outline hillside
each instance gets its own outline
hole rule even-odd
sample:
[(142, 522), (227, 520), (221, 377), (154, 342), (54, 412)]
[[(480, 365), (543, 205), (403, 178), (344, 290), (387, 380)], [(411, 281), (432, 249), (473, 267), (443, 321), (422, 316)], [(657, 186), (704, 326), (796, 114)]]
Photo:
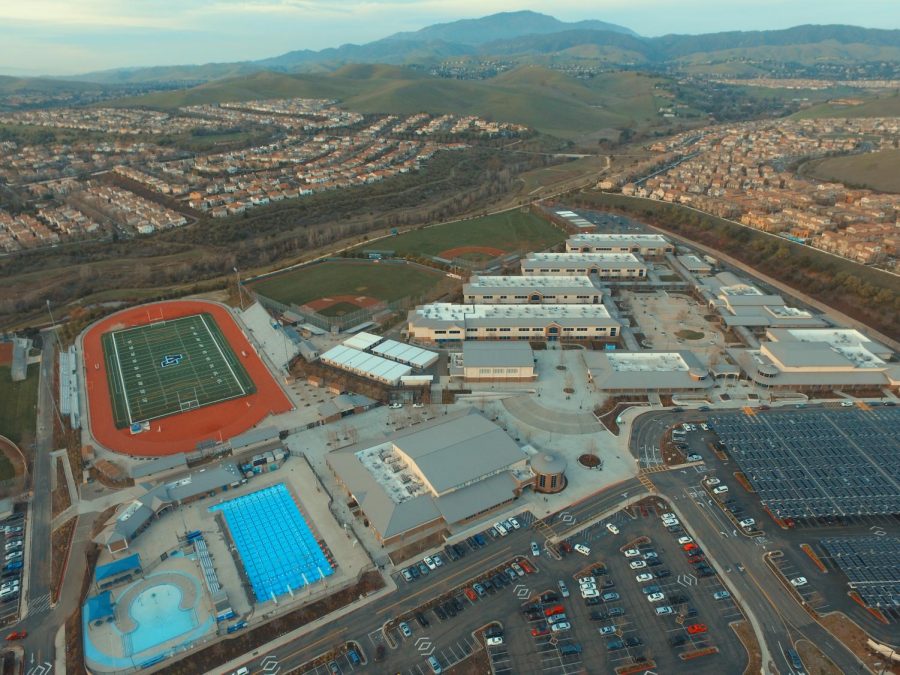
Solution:
[(302, 49), (254, 62), (123, 69), (87, 74), (75, 79), (107, 83), (146, 82), (179, 82), (192, 83), (246, 75), (263, 69), (287, 73), (329, 71), (350, 63), (368, 63), (433, 65), (448, 59), (472, 58), (489, 60), (499, 58), (521, 64), (550, 63), (549, 58), (571, 62), (596, 61), (623, 65), (676, 63), (696, 73), (698, 67), (716, 69), (723, 61), (733, 64), (724, 72), (746, 73), (732, 65), (739, 59), (765, 63), (810, 65), (832, 62), (849, 64), (878, 62), (891, 63), (900, 61), (900, 31), (869, 29), (847, 26), (804, 26), (772, 31), (735, 31), (701, 35), (669, 35), (653, 38), (644, 38), (627, 29), (600, 21), (562, 22), (552, 17), (532, 12), (515, 12), (427, 27), (415, 32), (397, 34), (362, 45), (349, 44), (317, 51)]
[(900, 116), (900, 94), (896, 93), (891, 95), (877, 97), (858, 105), (850, 105), (828, 102), (813, 106), (797, 113), (791, 117), (800, 119), (829, 118), (889, 117)]
[(468, 19), (433, 25), (413, 32), (397, 33), (385, 39), (391, 40), (442, 41), (461, 44), (474, 45), (528, 35), (531, 36), (573, 30), (589, 30), (638, 35), (627, 27), (596, 20), (588, 20), (576, 22), (563, 22), (551, 16), (531, 11), (517, 11), (500, 13), (476, 19)]
[(900, 193), (900, 150), (890, 149), (876, 152), (828, 158), (808, 162), (802, 166), (802, 174), (825, 181), (834, 181), (853, 186), (863, 187), (883, 192)]
[(348, 109), (364, 113), (414, 113), (418, 112), (474, 114), (495, 120), (517, 122), (558, 137), (571, 138), (587, 132), (610, 127), (641, 126), (657, 120), (654, 87), (661, 80), (634, 73), (611, 73), (587, 82), (541, 67), (529, 66), (510, 71), (488, 81), (437, 79), (409, 69), (391, 66), (353, 65), (325, 75), (302, 74), (258, 73), (245, 77), (218, 81), (183, 90), (119, 99), (115, 105), (170, 109), (186, 105), (268, 98), (293, 97), (337, 98)]

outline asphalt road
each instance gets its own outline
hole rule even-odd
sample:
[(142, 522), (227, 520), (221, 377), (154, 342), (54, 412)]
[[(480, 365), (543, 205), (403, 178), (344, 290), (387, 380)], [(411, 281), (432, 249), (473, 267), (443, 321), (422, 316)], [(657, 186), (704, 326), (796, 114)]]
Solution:
[(43, 344), (38, 397), (37, 426), (33, 467), (33, 493), (29, 526), (31, 531), (30, 546), (26, 553), (26, 565), (30, 571), (27, 594), (23, 601), (28, 607), (27, 616), (14, 627), (18, 630), (28, 630), (28, 636), (23, 645), (25, 653), (25, 672), (29, 675), (44, 675), (50, 671), (54, 658), (54, 636), (62, 621), (47, 616), (50, 611), (51, 571), (51, 542), (50, 538), (51, 516), (51, 463), (49, 454), (53, 449), (53, 435), (55, 410), (54, 377), (54, 368), (57, 357), (57, 345), (55, 331), (45, 329), (42, 333)]

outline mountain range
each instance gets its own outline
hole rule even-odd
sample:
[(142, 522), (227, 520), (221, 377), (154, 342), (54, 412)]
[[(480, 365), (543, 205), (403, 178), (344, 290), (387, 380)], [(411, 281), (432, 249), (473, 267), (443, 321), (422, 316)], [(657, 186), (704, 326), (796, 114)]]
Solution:
[(699, 35), (668, 35), (648, 39), (625, 27), (600, 21), (563, 22), (551, 16), (522, 10), (435, 25), (412, 32), (399, 33), (362, 45), (349, 44), (317, 51), (301, 49), (258, 61), (108, 70), (90, 73), (72, 79), (103, 83), (175, 82), (194, 83), (245, 75), (265, 70), (287, 73), (333, 71), (347, 64), (357, 63), (432, 66), (448, 59), (507, 60), (517, 64), (563, 62), (576, 64), (590, 62), (635, 66), (673, 63), (702, 69), (710, 64), (752, 60), (810, 64), (831, 61), (844, 63), (900, 61), (900, 31), (837, 25), (810, 25), (771, 31), (738, 31)]

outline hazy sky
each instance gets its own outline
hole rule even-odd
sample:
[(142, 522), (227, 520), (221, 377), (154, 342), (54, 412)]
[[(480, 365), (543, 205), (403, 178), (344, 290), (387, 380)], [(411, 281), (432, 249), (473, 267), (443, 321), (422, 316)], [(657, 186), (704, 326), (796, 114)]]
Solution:
[(900, 28), (900, 0), (532, 0), (342, 0), (0, 0), (0, 73), (25, 75), (46, 74), (64, 75), (117, 67), (236, 61), (263, 58), (296, 49), (313, 49), (371, 41), (401, 30), (414, 30), (435, 23), (482, 16), (496, 12), (532, 9), (565, 20), (597, 19), (625, 25), (643, 35), (779, 28), (808, 23), (839, 23), (881, 28)]

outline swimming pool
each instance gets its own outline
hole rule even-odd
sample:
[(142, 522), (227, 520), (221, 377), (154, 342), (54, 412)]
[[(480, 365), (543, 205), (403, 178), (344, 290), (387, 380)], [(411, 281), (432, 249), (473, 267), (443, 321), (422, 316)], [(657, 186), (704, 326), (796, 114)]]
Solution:
[(157, 646), (190, 631), (198, 625), (194, 610), (182, 610), (178, 607), (182, 597), (182, 590), (171, 584), (161, 584), (145, 590), (135, 597), (129, 609), (129, 613), (137, 625), (136, 629), (129, 634), (132, 653), (138, 653)]
[(277, 484), (212, 507), (209, 511), (220, 511), (224, 516), (231, 536), (235, 543), (257, 600), (263, 602), (313, 583), (334, 573), (332, 568), (285, 485)]

